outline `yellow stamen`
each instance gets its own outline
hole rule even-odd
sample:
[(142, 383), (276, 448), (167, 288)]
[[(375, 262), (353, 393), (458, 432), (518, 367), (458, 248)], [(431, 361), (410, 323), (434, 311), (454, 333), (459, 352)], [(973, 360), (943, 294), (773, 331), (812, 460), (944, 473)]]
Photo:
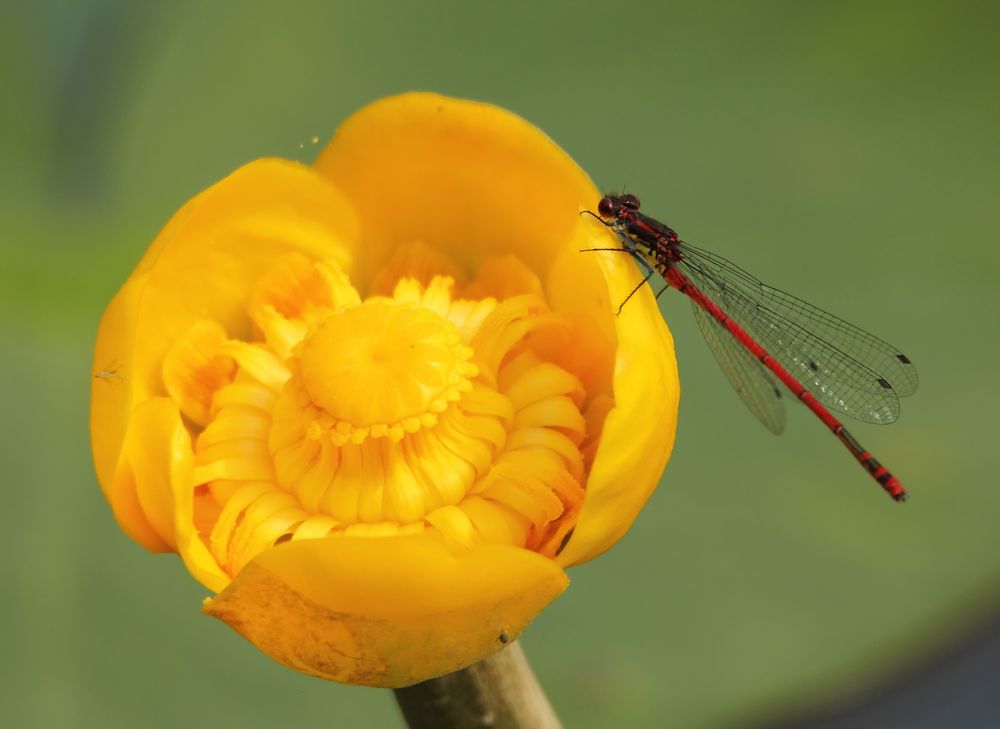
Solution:
[(215, 392), (230, 381), (234, 370), (234, 362), (219, 349), (226, 339), (226, 332), (220, 325), (212, 321), (200, 320), (178, 339), (165, 357), (162, 368), (164, 385), (184, 415), (198, 425), (204, 426), (209, 422), (212, 399)]

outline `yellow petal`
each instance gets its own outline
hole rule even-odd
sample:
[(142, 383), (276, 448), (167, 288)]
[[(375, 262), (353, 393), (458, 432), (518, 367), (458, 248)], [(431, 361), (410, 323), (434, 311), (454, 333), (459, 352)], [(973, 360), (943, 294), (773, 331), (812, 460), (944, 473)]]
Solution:
[(500, 649), (505, 641), (516, 637), (544, 606), (566, 589), (567, 577), (552, 561), (529, 551), (508, 546), (480, 545), (464, 556), (453, 555), (437, 538), (424, 536), (318, 539), (290, 542), (268, 550), (249, 563), (220, 595), (206, 604), (205, 612), (224, 621), (277, 661), (302, 672), (346, 683), (383, 687), (400, 687), (463, 668)]
[(439, 530), (451, 549), (455, 551), (472, 548), (481, 539), (473, 523), (465, 511), (454, 505), (445, 505), (427, 514), (425, 520)]
[(122, 458), (133, 475), (138, 499), (145, 515), (158, 534), (172, 549), (177, 550), (174, 535), (174, 498), (171, 483), (174, 479), (185, 481), (192, 488), (190, 476), (193, 460), (190, 436), (182, 426), (176, 405), (168, 398), (154, 398), (138, 406), (132, 414), (123, 446)]
[[(279, 257), (296, 251), (314, 260), (333, 259), (347, 267), (350, 255), (345, 242), (356, 238), (356, 219), (349, 205), (327, 180), (308, 167), (284, 160), (262, 159), (248, 164), (188, 202), (165, 227), (102, 317), (95, 350), (91, 419), (92, 442), (96, 471), (106, 494), (110, 488), (131, 407), (153, 396), (165, 394), (160, 375), (161, 364), (172, 343), (200, 318), (216, 321), (234, 338), (246, 340), (253, 327), (245, 305), (260, 275)], [(114, 377), (101, 377), (114, 362)]]
[(107, 498), (117, 522), (123, 531), (132, 539), (152, 553), (174, 552), (173, 544), (165, 539), (150, 522), (139, 499), (135, 478), (128, 461), (121, 460), (107, 490)]
[(165, 356), (162, 376), (165, 388), (173, 400), (177, 403), (184, 415), (198, 425), (203, 426), (209, 422), (212, 400), (215, 392), (230, 381), (234, 365), (230, 359), (218, 355), (218, 346), (227, 339), (225, 331), (214, 322), (207, 320), (198, 320), (174, 344)]

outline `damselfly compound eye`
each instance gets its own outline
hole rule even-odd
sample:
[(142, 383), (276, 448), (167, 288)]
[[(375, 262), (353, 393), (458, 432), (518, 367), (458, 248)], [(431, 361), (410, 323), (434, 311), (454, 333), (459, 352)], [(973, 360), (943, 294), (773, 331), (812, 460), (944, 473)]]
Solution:
[(598, 212), (602, 218), (612, 218), (616, 217), (618, 206), (615, 199), (610, 196), (605, 196), (598, 205)]

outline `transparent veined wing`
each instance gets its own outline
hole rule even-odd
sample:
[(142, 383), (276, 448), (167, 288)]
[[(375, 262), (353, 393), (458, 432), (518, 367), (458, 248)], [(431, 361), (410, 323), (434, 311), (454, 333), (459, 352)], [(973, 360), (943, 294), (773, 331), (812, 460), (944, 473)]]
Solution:
[(777, 434), (783, 433), (785, 425), (785, 409), (782, 402), (780, 386), (775, 377), (751, 354), (713, 317), (692, 300), (693, 313), (704, 337), (722, 370), (737, 393), (749, 409), (770, 432)]
[(742, 288), (752, 298), (756, 298), (758, 306), (765, 307), (775, 316), (803, 327), (866, 366), (891, 384), (898, 397), (906, 397), (915, 393), (919, 380), (916, 368), (906, 355), (893, 345), (846, 321), (788, 293), (763, 283), (750, 274), (729, 261), (710, 252), (683, 244), (682, 251), (693, 253), (703, 266), (713, 268), (734, 285)]
[[(892, 346), (841, 319), (764, 284), (742, 269), (714, 254), (683, 244), (680, 248), (683, 258), (675, 265), (700, 289), (827, 407), (863, 421), (883, 424), (895, 421), (899, 413), (899, 394), (910, 395), (916, 388), (916, 374), (912, 364)], [(901, 383), (898, 390), (890, 377)]]

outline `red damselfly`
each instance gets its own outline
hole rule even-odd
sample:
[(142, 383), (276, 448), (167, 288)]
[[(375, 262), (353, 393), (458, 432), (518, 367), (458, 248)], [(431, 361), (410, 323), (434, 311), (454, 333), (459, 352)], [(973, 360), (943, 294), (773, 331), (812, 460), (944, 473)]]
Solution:
[(684, 243), (672, 228), (640, 212), (640, 202), (634, 194), (606, 195), (598, 204), (598, 212), (584, 211), (615, 231), (623, 247), (600, 249), (627, 253), (642, 266), (646, 275), (620, 305), (618, 313), (632, 295), (657, 272), (664, 280), (667, 288), (674, 288), (690, 298), (697, 323), (727, 378), (754, 415), (773, 433), (781, 433), (786, 422), (779, 381), (818, 417), (894, 500), (904, 501), (907, 493), (901, 483), (848, 432), (831, 410), (871, 423), (892, 424), (899, 415), (899, 397), (914, 394), (919, 380), (913, 363), (895, 347), (847, 322), (778, 289), (769, 286), (720, 256)]

